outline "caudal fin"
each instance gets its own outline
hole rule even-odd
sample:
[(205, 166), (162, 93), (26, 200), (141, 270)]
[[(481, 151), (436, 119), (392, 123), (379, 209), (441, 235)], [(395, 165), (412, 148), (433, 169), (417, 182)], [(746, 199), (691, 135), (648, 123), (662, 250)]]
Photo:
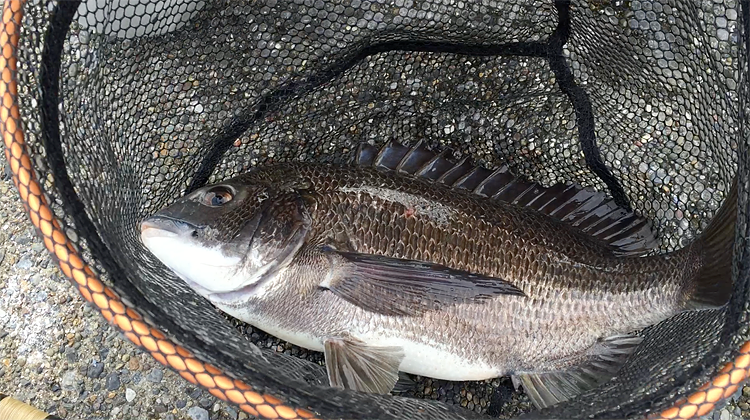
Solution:
[(735, 228), (737, 216), (738, 198), (737, 178), (735, 178), (726, 199), (706, 229), (696, 241), (701, 248), (703, 263), (691, 285), (688, 302), (687, 309), (710, 309), (720, 307), (727, 303), (731, 296), (733, 288), (732, 269), (733, 254), (735, 239)]

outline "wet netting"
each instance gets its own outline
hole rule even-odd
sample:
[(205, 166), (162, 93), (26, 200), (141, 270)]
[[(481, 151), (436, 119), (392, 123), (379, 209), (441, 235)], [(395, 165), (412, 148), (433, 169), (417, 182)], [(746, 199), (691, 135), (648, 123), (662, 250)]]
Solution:
[[(1, 41), (0, 120), (8, 161), (32, 222), (75, 285), (123, 335), (192, 382), (260, 417), (303, 418), (316, 417), (432, 419), (490, 417), (584, 418), (695, 417), (722, 406), (749, 374), (747, 217), (748, 169), (748, 5), (734, 0), (595, 0), (587, 1), (481, 0), (210, 0), (131, 0), (33, 1), (5, 0)], [(413, 377), (414, 386), (395, 395), (377, 396), (329, 388), (321, 355), (290, 345), (221, 314), (148, 253), (139, 240), (138, 222), (193, 189), (232, 176), (255, 166), (292, 160), (344, 162), (361, 141), (380, 146), (391, 139), (410, 145), (420, 140), (434, 150), (452, 149), (457, 158), (466, 156), (491, 169), (506, 163), (515, 174), (546, 185), (575, 182), (610, 194), (620, 204), (654, 221), (660, 252), (677, 249), (703, 230), (722, 202), (737, 172), (740, 193), (735, 260), (735, 291), (729, 306), (720, 310), (685, 313), (643, 331), (645, 342), (614, 379), (578, 397), (535, 414), (522, 390), (516, 391), (508, 378), (458, 383)]]

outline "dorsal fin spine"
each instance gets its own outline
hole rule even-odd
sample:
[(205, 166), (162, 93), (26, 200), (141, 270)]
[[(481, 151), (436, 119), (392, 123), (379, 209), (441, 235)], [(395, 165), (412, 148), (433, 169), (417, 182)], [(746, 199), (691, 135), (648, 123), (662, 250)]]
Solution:
[(376, 167), (380, 166), (386, 154), (390, 149), (392, 145), (393, 141), (388, 141), (385, 146), (380, 149), (373, 162), (372, 167)]
[[(597, 222), (591, 225), (591, 229), (593, 229), (597, 227), (601, 222), (602, 224), (601, 220), (603, 220), (607, 217), (619, 212), (620, 208), (615, 208), (614, 210), (608, 213), (601, 217), (600, 222)], [(594, 235), (598, 236), (602, 234), (607, 231), (611, 227), (611, 223), (609, 224), (604, 224), (604, 226), (593, 232), (591, 233)], [(623, 217), (627, 217), (624, 214)]]
[(537, 207), (539, 211), (544, 212), (544, 208), (556, 198), (552, 197), (547, 198), (546, 202), (540, 205), (537, 204), (537, 201), (541, 200), (543, 196), (544, 195), (539, 195), (537, 199), (536, 197), (531, 203), (528, 204), (533, 204)]
[(355, 160), (354, 160), (356, 165), (361, 165), (362, 163), (362, 158), (364, 154), (364, 152), (367, 146), (369, 146), (368, 144), (363, 142), (359, 144), (356, 150)]
[(448, 149), (446, 149), (441, 151), (441, 152), (437, 154), (418, 170), (416, 174), (418, 176), (424, 177), (434, 166), (438, 161), (445, 159), (445, 155), (448, 153)]
[[(547, 213), (551, 215), (553, 214), (557, 211), (562, 208), (569, 203), (572, 199), (572, 197), (566, 200), (561, 204), (558, 207)], [(576, 188), (572, 185), (569, 185), (564, 188), (560, 193), (561, 196), (563, 196), (570, 191)], [(546, 207), (551, 203), (555, 202), (556, 198), (554, 196), (553, 199), (540, 208), (540, 210), (545, 210)]]
[(512, 185), (512, 182), (509, 182), (495, 192), (491, 197), (491, 199), (496, 199), (505, 191)]
[(573, 202), (575, 195), (574, 196), (570, 198), (556, 208), (551, 212), (549, 214), (554, 217), (560, 218), (561, 220), (564, 219), (560, 216), (557, 216), (557, 213), (563, 209), (569, 204)]
[(437, 155), (434, 157), (422, 166), (416, 173), (417, 176), (422, 177), (431, 169), (433, 164), (439, 159), (442, 157), (439, 155)]
[(449, 176), (460, 168), (468, 159), (468, 157), (463, 157), (460, 161), (447, 171), (440, 177), (436, 180), (436, 182), (443, 183), (448, 176)]
[(420, 139), (414, 146), (410, 148), (404, 156), (399, 163), (396, 168), (396, 171), (401, 172), (403, 171), (403, 168), (410, 158), (422, 145), (422, 141)]
[(627, 224), (627, 226), (605, 237), (603, 237), (603, 239), (608, 240), (614, 237), (623, 232), (626, 232), (634, 228), (640, 226), (637, 226), (641, 221), (637, 219), (634, 220)]
[[(565, 216), (562, 220), (568, 220), (575, 217), (576, 212), (582, 208), (590, 201), (595, 199), (594, 195), (589, 197), (585, 198), (576, 208), (569, 212), (569, 214)], [(571, 224), (574, 226), (578, 226), (583, 221), (581, 220), (577, 220)]]
[(543, 213), (578, 229), (610, 245), (617, 255), (639, 255), (648, 251), (656, 242), (648, 221), (618, 207), (611, 198), (600, 192), (573, 185), (556, 184), (548, 187), (518, 179), (508, 172), (507, 165), (493, 171), (474, 165), (465, 157), (456, 163), (444, 157), (450, 149), (437, 153), (429, 151), (421, 140), (409, 148), (393, 140), (389, 140), (381, 149), (362, 143), (357, 149), (357, 156), (352, 160), (355, 164), (372, 167), (379, 170), (393, 171), (421, 178), (431, 183), (442, 183), (453, 188), (477, 195), (486, 199), (502, 201)]
[(499, 168), (494, 171), (481, 182), (479, 184), (472, 192), (476, 194), (480, 194), (481, 193), (481, 195), (485, 196), (487, 195), (482, 193), (481, 192), (481, 191), (487, 184), (495, 178), (498, 174), (503, 173), (505, 166)]
[(465, 174), (457, 179), (457, 180), (453, 182), (452, 186), (460, 186), (470, 177), (476, 173), (479, 168), (478, 167), (474, 167), (469, 171)]
[[(513, 201), (514, 204), (518, 203), (526, 194), (535, 189), (536, 189), (536, 185), (532, 184), (531, 184), (521, 193), (516, 197)], [(527, 204), (532, 204), (533, 202), (533, 198), (532, 200)]]

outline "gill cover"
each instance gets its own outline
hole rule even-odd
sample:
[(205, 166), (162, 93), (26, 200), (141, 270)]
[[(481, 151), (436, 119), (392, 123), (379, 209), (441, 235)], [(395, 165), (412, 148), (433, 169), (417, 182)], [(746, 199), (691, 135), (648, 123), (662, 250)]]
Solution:
[[(250, 243), (249, 251), (243, 266), (236, 274), (243, 279), (241, 288), (251, 287), (256, 288), (276, 276), (280, 270), (286, 267), (295, 256), (304, 243), (311, 224), (310, 217), (303, 198), (297, 191), (285, 193), (265, 201), (269, 204), (263, 208), (258, 224)], [(216, 296), (222, 299), (232, 299), (232, 294)], [(247, 290), (236, 290), (244, 293)]]

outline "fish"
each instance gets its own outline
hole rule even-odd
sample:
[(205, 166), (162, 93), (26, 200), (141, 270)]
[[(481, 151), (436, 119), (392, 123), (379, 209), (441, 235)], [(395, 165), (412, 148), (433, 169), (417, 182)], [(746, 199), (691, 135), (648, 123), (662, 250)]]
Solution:
[(616, 205), (605, 193), (563, 182), (548, 187), (513, 176), (506, 166), (493, 170), (432, 151), (420, 142), (410, 147), (391, 140), (380, 148), (363, 143), (348, 162), (340, 164), (292, 162), (255, 167), (237, 176), (195, 190), (140, 222), (140, 239), (152, 255), (196, 292), (225, 313), (297, 346), (323, 353), (330, 386), (362, 392), (385, 394), (392, 391), (401, 372), (452, 381), (482, 380), (509, 375), (538, 408), (549, 407), (598, 386), (615, 376), (643, 340), (638, 331), (686, 311), (715, 309), (726, 305), (733, 293), (732, 264), (737, 202), (737, 180), (705, 230), (682, 248), (667, 253), (653, 253), (656, 241), (650, 221)]

